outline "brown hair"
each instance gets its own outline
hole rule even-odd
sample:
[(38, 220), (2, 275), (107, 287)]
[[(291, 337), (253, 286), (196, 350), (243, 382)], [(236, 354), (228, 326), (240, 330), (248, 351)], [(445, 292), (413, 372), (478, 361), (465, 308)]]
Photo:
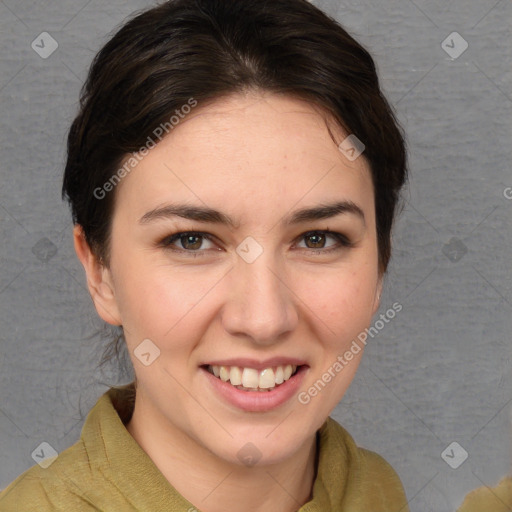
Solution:
[(100, 198), (94, 193), (113, 177), (127, 155), (144, 147), (156, 127), (169, 121), (170, 116), (193, 98), (200, 107), (223, 96), (249, 89), (257, 89), (299, 97), (327, 112), (346, 133), (354, 135), (365, 144), (364, 156), (369, 163), (374, 187), (380, 272), (386, 272), (391, 252), (391, 231), (400, 191), (407, 177), (406, 150), (401, 128), (381, 91), (374, 62), (370, 54), (333, 19), (305, 0), (171, 0), (138, 14), (120, 28), (95, 57), (81, 92), (79, 113), (70, 127), (67, 146), (68, 152), (62, 191), (70, 204), (74, 223), (81, 225), (90, 247), (105, 265), (109, 265), (109, 239), (115, 191)]

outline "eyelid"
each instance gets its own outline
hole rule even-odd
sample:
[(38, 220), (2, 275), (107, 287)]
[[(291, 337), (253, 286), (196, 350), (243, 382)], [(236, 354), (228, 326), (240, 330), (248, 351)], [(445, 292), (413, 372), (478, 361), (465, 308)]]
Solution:
[(157, 245), (166, 249), (172, 250), (172, 251), (191, 254), (195, 253), (196, 254), (203, 253), (206, 249), (192, 250), (187, 250), (173, 247), (172, 244), (177, 241), (183, 236), (187, 235), (200, 237), (208, 240), (213, 243), (215, 243), (216, 237), (208, 233), (197, 231), (190, 230), (188, 231), (177, 231), (174, 233), (167, 235), (158, 242)]
[[(298, 238), (300, 239), (318, 233), (324, 234), (330, 236), (335, 239), (344, 247), (352, 247), (356, 244), (346, 235), (342, 233), (336, 231), (332, 231), (328, 229), (323, 229), (321, 230), (312, 230), (302, 233)], [(324, 252), (328, 249), (309, 249), (305, 248), (310, 251), (318, 250)]]

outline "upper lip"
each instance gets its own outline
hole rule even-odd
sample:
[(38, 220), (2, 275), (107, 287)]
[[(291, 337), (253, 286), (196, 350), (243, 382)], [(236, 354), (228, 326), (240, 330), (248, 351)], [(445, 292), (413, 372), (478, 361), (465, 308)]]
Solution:
[(234, 366), (252, 368), (260, 371), (268, 368), (280, 366), (285, 366), (289, 364), (298, 366), (307, 365), (306, 361), (298, 358), (275, 356), (277, 357), (270, 358), (263, 361), (250, 358), (234, 358), (211, 361), (202, 364), (199, 366), (204, 366), (208, 365), (213, 366), (227, 366), (231, 367)]

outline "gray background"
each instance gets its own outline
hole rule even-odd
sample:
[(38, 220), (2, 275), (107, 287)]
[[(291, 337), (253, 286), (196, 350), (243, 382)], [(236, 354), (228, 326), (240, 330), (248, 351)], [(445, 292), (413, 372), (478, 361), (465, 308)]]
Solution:
[[(383, 87), (408, 134), (411, 174), (404, 211), (394, 233), (394, 253), (381, 306), (382, 313), (397, 301), (404, 309), (372, 339), (355, 380), (333, 416), (349, 430), (358, 443), (383, 455), (400, 474), (413, 511), (454, 511), (468, 491), (484, 484), (492, 486), (510, 470), (512, 429), (510, 425), (511, 393), (512, 272), (511, 268), (512, 200), (505, 197), (506, 187), (512, 187), (511, 156), (512, 129), (511, 0), (389, 0), (384, 2), (316, 0), (315, 4), (342, 23), (375, 57)], [(0, 0), (0, 131), (0, 489), (35, 463), (30, 454), (44, 440), (60, 452), (78, 439), (84, 416), (110, 384), (130, 381), (130, 370), (119, 372), (117, 362), (98, 370), (104, 343), (99, 320), (86, 289), (83, 271), (73, 251), (70, 215), (60, 196), (66, 132), (77, 108), (78, 93), (90, 62), (111, 31), (133, 11), (152, 4), (142, 1)], [(49, 58), (43, 59), (31, 47), (31, 42), (46, 30), (60, 45)], [(440, 43), (455, 30), (470, 44), (467, 50), (455, 59), (448, 55)], [(455, 440), (470, 454), (458, 469), (452, 469), (440, 455)], [(459, 42), (447, 42), (459, 51)]]

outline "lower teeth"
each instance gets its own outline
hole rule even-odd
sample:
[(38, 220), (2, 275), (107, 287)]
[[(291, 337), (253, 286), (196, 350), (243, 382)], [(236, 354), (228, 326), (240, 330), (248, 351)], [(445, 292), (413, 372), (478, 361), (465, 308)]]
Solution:
[(261, 388), (247, 388), (241, 385), (236, 385), (238, 386), (233, 386), (240, 390), (245, 391), (247, 391), (268, 392), (275, 388), (269, 388), (265, 389)]

